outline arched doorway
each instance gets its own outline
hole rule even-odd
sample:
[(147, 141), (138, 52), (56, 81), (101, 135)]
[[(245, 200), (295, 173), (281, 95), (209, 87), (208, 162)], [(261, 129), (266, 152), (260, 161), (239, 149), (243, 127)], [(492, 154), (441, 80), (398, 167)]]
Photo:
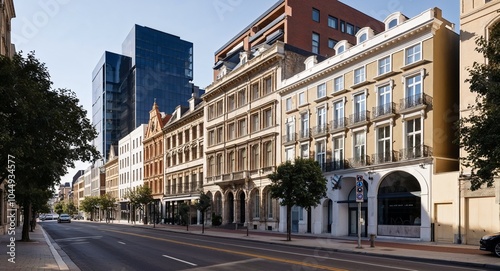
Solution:
[(378, 224), (378, 235), (405, 237), (411, 237), (420, 238), (421, 204), (421, 188), (417, 179), (411, 174), (402, 171), (398, 171), (388, 174), (381, 182), (378, 191), (377, 218)]
[(227, 222), (229, 223), (233, 223), (234, 221), (234, 196), (232, 192), (228, 192), (228, 198), (226, 203), (227, 209)]

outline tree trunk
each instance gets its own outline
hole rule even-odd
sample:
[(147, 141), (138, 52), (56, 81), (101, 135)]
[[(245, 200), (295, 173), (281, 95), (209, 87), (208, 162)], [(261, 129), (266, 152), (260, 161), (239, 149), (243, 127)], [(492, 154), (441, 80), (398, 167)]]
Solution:
[(25, 241), (26, 242), (30, 241), (29, 233), (30, 227), (30, 220), (31, 214), (30, 216), (31, 208), (31, 203), (27, 200), (23, 202), (23, 218), (22, 237), (21, 241)]
[(203, 211), (201, 212), (202, 224), (202, 234), (204, 233), (204, 229), (205, 217), (205, 211)]
[(289, 205), (287, 205), (287, 216), (286, 220), (287, 226), (287, 241), (291, 241), (291, 206)]

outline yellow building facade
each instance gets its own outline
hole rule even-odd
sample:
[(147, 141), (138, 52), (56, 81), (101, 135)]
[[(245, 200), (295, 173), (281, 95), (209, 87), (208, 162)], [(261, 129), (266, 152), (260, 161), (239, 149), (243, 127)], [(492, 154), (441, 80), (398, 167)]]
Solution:
[[(453, 210), (453, 224), (454, 232), (457, 237), (454, 241), (469, 244), (476, 244), (483, 235), (500, 231), (500, 207), (499, 203), (500, 187), (497, 179), (493, 188), (484, 187), (475, 191), (470, 190), (470, 184), (467, 180), (471, 173), (471, 169), (461, 166), (460, 173), (455, 175), (448, 183), (443, 183), (443, 185), (458, 185), (456, 200), (453, 203), (458, 207)], [(481, 36), (487, 39), (489, 35), (489, 31), (494, 24), (500, 22), (500, 0), (460, 0), (460, 30), (461, 34), (460, 41), (460, 116), (465, 117), (469, 115), (470, 111), (468, 105), (477, 103), (475, 102), (476, 95), (470, 92), (470, 85), (464, 81), (469, 78), (469, 73), (467, 69), (472, 67), (473, 63), (485, 63), (487, 60), (479, 53), (474, 50), (477, 48), (476, 39)], [(462, 148), (460, 151), (460, 157), (465, 157), (466, 153)]]

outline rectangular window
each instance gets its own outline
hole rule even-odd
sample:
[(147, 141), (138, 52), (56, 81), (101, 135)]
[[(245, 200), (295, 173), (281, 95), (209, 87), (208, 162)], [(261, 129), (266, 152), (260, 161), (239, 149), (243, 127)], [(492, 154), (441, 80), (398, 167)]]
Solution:
[(294, 122), (288, 122), (285, 127), (286, 131), (286, 142), (290, 142), (295, 140), (295, 127)]
[(420, 60), (421, 60), (421, 44), (417, 44), (413, 46), (406, 49), (405, 52), (406, 57), (405, 60), (405, 65), (408, 65), (416, 62)]
[(379, 60), (378, 61), (378, 75), (381, 75), (387, 73), (391, 71), (391, 57), (389, 56), (386, 57)]
[(215, 117), (214, 110), (214, 105), (209, 105), (208, 108), (208, 118), (209, 120), (214, 118)]
[(272, 78), (270, 77), (268, 77), (264, 79), (264, 88), (265, 94), (269, 94), (273, 91), (272, 82)]
[(355, 29), (353, 25), (349, 23), (346, 23), (346, 30), (347, 34), (354, 35), (355, 35)]
[(366, 143), (365, 136), (365, 132), (358, 132), (354, 134), (354, 158), (355, 162), (360, 164), (364, 164), (365, 159), (365, 141)]
[(322, 169), (326, 168), (325, 167), (326, 159), (326, 144), (324, 140), (320, 140), (322, 141), (318, 141), (316, 145), (316, 160), (319, 164)]
[(345, 21), (341, 20), (340, 21), (340, 28), (341, 32), (345, 33), (343, 32), (347, 31), (345, 29)]
[(233, 140), (236, 136), (235, 134), (234, 123), (229, 123), (227, 127), (227, 136), (229, 140)]
[(391, 96), (391, 90), (390, 85), (386, 85), (378, 87), (377, 91), (378, 97), (378, 105), (377, 110), (375, 113), (376, 116), (380, 116), (385, 115), (391, 113), (392, 108), (391, 103), (392, 103)]
[(247, 133), (246, 119), (241, 119), (243, 120), (240, 120), (238, 124), (239, 126), (239, 135), (240, 137), (246, 135)]
[(217, 143), (222, 143), (224, 139), (223, 134), (223, 129), (224, 128), (221, 127), (217, 128)]
[(337, 41), (332, 39), (328, 39), (328, 48), (333, 49), (337, 43)]
[(292, 98), (290, 97), (286, 99), (286, 111), (291, 111), (293, 109), (292, 106)]
[(316, 131), (318, 132), (322, 132), (326, 131), (326, 106), (325, 108), (324, 106), (317, 109), (317, 126)]
[(228, 97), (228, 110), (230, 111), (235, 109), (235, 96), (234, 94), (229, 96)]
[(318, 33), (314, 33), (313, 31), (312, 36), (312, 52), (316, 54), (319, 54), (320, 35)]
[(299, 105), (304, 105), (306, 103), (305, 92), (301, 92), (300, 94), (299, 92)]
[(264, 112), (264, 128), (268, 128), (272, 126), (272, 109), (266, 109)]
[(289, 148), (285, 149), (285, 161), (293, 161), (294, 159), (294, 148), (292, 147), (293, 148)]
[(358, 122), (365, 121), (366, 119), (366, 98), (364, 93), (362, 93), (355, 96), (354, 97), (354, 117), (353, 121), (356, 123)]
[(317, 99), (322, 98), (326, 96), (326, 83), (324, 83), (317, 86)]
[(354, 85), (364, 82), (366, 80), (365, 73), (365, 68), (364, 66), (354, 70)]
[(344, 78), (343, 76), (339, 76), (339, 77), (334, 78), (334, 92), (337, 92), (345, 89), (344, 84)]
[(245, 105), (246, 103), (246, 94), (244, 89), (238, 92), (238, 106), (241, 107)]
[(302, 144), (301, 147), (301, 158), (309, 158), (309, 145), (307, 144)]
[(341, 169), (343, 168), (344, 160), (344, 138), (342, 137), (336, 137), (338, 138), (333, 138), (333, 163), (334, 169)]
[(405, 98), (403, 107), (404, 109), (413, 107), (418, 105), (422, 103), (422, 78), (421, 74), (417, 74), (417, 75), (406, 78), (405, 82), (407, 83), (405, 85), (406, 89)]
[(338, 29), (338, 19), (332, 16), (328, 16), (328, 26), (335, 29)]
[(217, 104), (217, 116), (221, 116), (223, 113), (223, 103), (222, 101), (218, 101)]
[(320, 20), (320, 11), (317, 9), (313, 8), (312, 11), (312, 20), (316, 22), (319, 22)]
[(309, 113), (307, 112), (301, 114), (301, 123), (300, 138), (308, 138), (309, 136)]
[(252, 90), (252, 95), (251, 99), (254, 100), (258, 99), (259, 97), (259, 85), (260, 84), (256, 83), (254, 84), (253, 84), (251, 88)]
[(252, 127), (251, 125), (252, 132), (255, 132), (260, 130), (259, 119), (259, 114), (253, 114), (251, 117), (251, 123)]
[(377, 153), (376, 157), (377, 163), (390, 162), (392, 157), (391, 152), (390, 128), (390, 126), (382, 126), (384, 127), (379, 127), (377, 130)]
[(344, 100), (336, 102), (333, 105), (334, 110), (333, 111), (333, 123), (332, 128), (335, 129), (345, 127), (346, 123), (345, 124), (344, 105)]
[(421, 118), (409, 120), (406, 123), (406, 145), (407, 149), (406, 154), (407, 158), (415, 158), (422, 157), (422, 135)]

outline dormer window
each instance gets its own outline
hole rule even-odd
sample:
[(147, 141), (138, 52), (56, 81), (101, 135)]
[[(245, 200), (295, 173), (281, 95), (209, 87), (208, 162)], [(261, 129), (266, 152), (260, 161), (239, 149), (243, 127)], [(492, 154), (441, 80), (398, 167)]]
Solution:
[(341, 40), (343, 41), (339, 41), (334, 47), (335, 50), (337, 55), (342, 53), (346, 50), (350, 48), (352, 46), (345, 40)]
[(400, 24), (407, 20), (406, 16), (405, 16), (400, 12), (395, 12), (387, 17), (384, 21), (385, 26), (385, 30), (388, 30), (395, 27)]
[(361, 29), (356, 33), (357, 40), (357, 44), (359, 44), (373, 37), (374, 35), (374, 30), (369, 27), (365, 27)]

